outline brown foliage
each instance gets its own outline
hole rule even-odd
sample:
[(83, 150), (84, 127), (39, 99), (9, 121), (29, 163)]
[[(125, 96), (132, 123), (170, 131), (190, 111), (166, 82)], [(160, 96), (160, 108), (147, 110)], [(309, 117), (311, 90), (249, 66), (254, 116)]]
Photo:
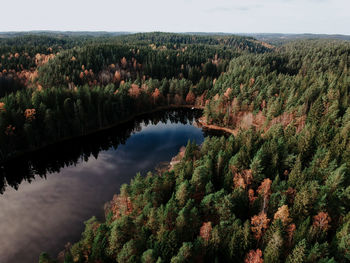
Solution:
[(230, 165), (230, 168), (233, 174), (235, 174), (239, 172), (239, 171), (238, 167), (234, 165)]
[(195, 98), (196, 100), (195, 94), (191, 91), (189, 91), (186, 97), (186, 103), (189, 104), (194, 105), (195, 103)]
[(33, 71), (35, 72), (29, 72), (28, 76), (29, 74), (28, 79), (33, 82), (34, 82), (34, 80), (38, 78), (39, 75), (38, 70)]
[(300, 117), (296, 117), (294, 113), (292, 113), (284, 112), (284, 113), (272, 119), (268, 125), (265, 129), (265, 131), (269, 130), (273, 125), (278, 124), (283, 124), (281, 125), (285, 128), (294, 121), (295, 123), (297, 133), (298, 132), (299, 132), (304, 128), (306, 120), (306, 116), (304, 115)]
[(204, 222), (200, 229), (200, 235), (205, 241), (209, 241), (211, 232), (212, 230), (212, 226), (211, 222)]
[(258, 240), (260, 240), (267, 228), (270, 221), (267, 216), (265, 212), (262, 212), (258, 215), (256, 215), (251, 218), (251, 229), (253, 233), (255, 238)]
[(195, 105), (202, 106), (204, 106), (206, 102), (205, 103), (205, 98), (207, 94), (207, 89), (203, 94), (197, 97), (196, 100)]
[(262, 251), (259, 249), (255, 250), (250, 250), (245, 259), (245, 263), (262, 263), (265, 261), (262, 258)]
[(111, 206), (111, 208), (110, 208), (113, 214), (113, 218), (117, 219), (124, 215), (128, 215), (132, 213), (133, 209), (133, 206), (130, 197), (126, 197), (118, 195), (114, 195), (114, 196), (110, 204)]
[(266, 208), (268, 203), (269, 198), (271, 194), (271, 186), (272, 182), (269, 178), (265, 178), (259, 187), (257, 191), (258, 194), (263, 196), (264, 203), (263, 204), (263, 210), (265, 211)]
[(116, 71), (114, 75), (114, 79), (119, 82), (121, 81), (121, 75), (120, 71)]
[(137, 98), (140, 94), (141, 92), (139, 86), (136, 84), (131, 84), (131, 88), (129, 90), (129, 94), (132, 98), (133, 97)]
[(156, 99), (160, 97), (160, 95), (161, 95), (159, 90), (157, 87), (152, 94), (152, 97), (156, 98)]
[(156, 88), (152, 94), (153, 100), (154, 98), (154, 103), (156, 103), (156, 102), (160, 97), (161, 96), (160, 92), (158, 88)]
[(213, 97), (213, 101), (215, 101), (219, 100), (220, 96), (218, 93)]
[(250, 78), (249, 83), (249, 85), (250, 87), (254, 85), (255, 81), (255, 79), (254, 78)]
[(5, 107), (5, 103), (1, 102), (0, 103), (0, 112), (2, 112), (6, 111)]
[(231, 94), (232, 90), (231, 88), (228, 88), (224, 94), (225, 97), (228, 98), (229, 98), (230, 94)]
[(262, 111), (260, 111), (255, 115), (252, 113), (249, 104), (248, 106), (245, 110), (241, 109), (241, 107), (238, 102), (237, 98), (234, 98), (230, 104), (229, 102), (224, 106), (229, 108), (230, 116), (230, 124), (235, 128), (234, 130), (238, 133), (240, 129), (246, 130), (255, 127), (256, 129), (260, 129), (266, 121), (266, 117), (263, 115)]
[(246, 185), (243, 178), (240, 173), (236, 173), (235, 175), (234, 173), (233, 183), (234, 181), (234, 187), (237, 188), (241, 188), (245, 189), (246, 187)]
[(329, 223), (331, 222), (331, 219), (327, 212), (319, 212), (315, 217), (314, 215), (313, 222), (313, 226), (317, 228), (317, 229), (321, 229), (323, 231), (327, 231), (330, 227)]
[(186, 148), (187, 147), (182, 146), (179, 151), (179, 152), (176, 156), (172, 158), (170, 164), (169, 171), (173, 170), (175, 165), (179, 163), (183, 158), (185, 154)]
[(250, 112), (243, 112), (243, 114), (241, 115), (239, 128), (241, 128), (245, 130), (247, 130), (251, 127), (253, 126), (254, 118), (253, 114)]
[[(292, 123), (296, 128), (296, 132), (300, 132), (304, 128), (306, 120), (306, 115), (298, 116), (294, 113), (290, 113), (286, 112), (274, 118), (266, 124), (267, 119), (262, 111), (266, 106), (266, 101), (264, 100), (262, 101), (260, 106), (261, 110), (256, 114), (254, 115), (252, 111), (253, 104), (249, 105), (239, 105), (237, 98), (233, 98), (231, 103), (227, 101), (222, 104), (218, 109), (218, 111), (222, 110), (224, 113), (227, 109), (230, 114), (230, 126), (235, 127), (234, 131), (238, 133), (240, 129), (246, 130), (252, 128), (252, 127), (258, 130), (262, 130), (265, 134), (273, 125), (280, 124), (285, 128)], [(223, 98), (227, 99), (232, 90), (229, 87), (224, 94)], [(218, 94), (213, 98), (213, 101), (218, 101), (220, 97)], [(240, 87), (243, 89), (243, 86)]]
[(253, 178), (251, 169), (246, 169), (239, 173), (240, 172), (234, 172), (234, 184), (235, 188), (241, 187), (244, 189), (253, 182), (252, 181)]
[(249, 189), (248, 192), (248, 197), (251, 205), (252, 204), (254, 203), (254, 202), (257, 198), (254, 193), (254, 190), (253, 189)]
[(259, 187), (257, 191), (260, 195), (269, 196), (270, 196), (271, 192), (271, 187), (272, 181), (268, 178), (266, 178), (266, 180), (265, 178)]
[(53, 54), (46, 55), (44, 54), (39, 54), (39, 53), (35, 55), (35, 62), (37, 66), (40, 66), (45, 64), (51, 59), (55, 57), (55, 55)]
[(35, 119), (36, 110), (34, 109), (26, 109), (24, 113), (25, 117), (28, 121), (33, 121), (31, 120)]
[(214, 59), (211, 60), (212, 64), (215, 64), (217, 67), (219, 63), (218, 55), (216, 54), (215, 54)]
[(127, 64), (127, 61), (125, 57), (124, 56), (121, 60), (121, 66), (124, 68), (126, 68)]
[(288, 245), (291, 246), (295, 230), (296, 230), (296, 225), (293, 223), (289, 225), (286, 230), (288, 239)]

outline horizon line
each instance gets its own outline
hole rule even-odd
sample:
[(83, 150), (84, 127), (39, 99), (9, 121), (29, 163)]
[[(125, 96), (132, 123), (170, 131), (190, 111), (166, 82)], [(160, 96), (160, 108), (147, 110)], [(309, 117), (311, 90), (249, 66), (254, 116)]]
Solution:
[(38, 29), (39, 30), (22, 30), (0, 31), (0, 34), (5, 34), (28, 33), (104, 33), (108, 34), (119, 33), (129, 34), (146, 33), (165, 33), (188, 34), (225, 34), (240, 35), (244, 34), (257, 35), (261, 34), (262, 35), (317, 35), (340, 36), (350, 36), (350, 34), (336, 33), (313, 33), (309, 32), (297, 33), (266, 32), (234, 32), (212, 31), (161, 31), (157, 30), (153, 31), (117, 31), (95, 30), (48, 30), (42, 29), (44, 30)]

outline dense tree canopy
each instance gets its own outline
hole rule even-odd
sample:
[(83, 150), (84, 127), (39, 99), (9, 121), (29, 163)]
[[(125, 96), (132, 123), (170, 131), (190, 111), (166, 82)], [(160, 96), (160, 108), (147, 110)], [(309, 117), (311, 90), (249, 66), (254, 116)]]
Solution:
[[(180, 162), (159, 174), (137, 175), (131, 183), (123, 185), (120, 191), (106, 207), (106, 221), (100, 222), (94, 217), (87, 221), (81, 240), (65, 250), (65, 262), (323, 262), (347, 262), (350, 258), (350, 138), (350, 93), (350, 42), (335, 40), (303, 40), (288, 42), (276, 48), (251, 38), (231, 36), (205, 36), (182, 34), (152, 33), (114, 37), (63, 39), (57, 37), (18, 39), (18, 49), (10, 44), (13, 39), (0, 41), (2, 79), (17, 81), (21, 84), (14, 88), (13, 84), (1, 86), (0, 111), (0, 159), (7, 160), (26, 150), (32, 150), (64, 138), (82, 135), (133, 117), (139, 113), (171, 106), (190, 106), (204, 109), (200, 125), (229, 132), (230, 136), (208, 137), (200, 147), (191, 142), (177, 157)], [(53, 262), (47, 254), (42, 254), (39, 262)], [(23, 67), (17, 66), (24, 55)]]

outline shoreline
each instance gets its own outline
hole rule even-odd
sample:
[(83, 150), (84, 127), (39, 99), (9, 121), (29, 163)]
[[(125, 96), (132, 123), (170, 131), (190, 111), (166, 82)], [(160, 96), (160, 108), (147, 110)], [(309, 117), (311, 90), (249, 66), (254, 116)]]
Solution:
[(170, 105), (157, 107), (151, 110), (138, 113), (134, 114), (127, 118), (117, 123), (106, 126), (96, 129), (91, 130), (83, 134), (67, 137), (62, 138), (54, 142), (32, 149), (25, 150), (18, 153), (0, 162), (0, 166), (5, 164), (8, 162), (14, 161), (19, 158), (27, 155), (33, 153), (44, 150), (49, 147), (51, 147), (60, 143), (67, 142), (74, 139), (87, 137), (97, 133), (111, 129), (134, 120), (135, 118), (165, 110), (188, 109), (204, 110), (204, 106), (186, 105), (176, 105), (172, 104)]
[(209, 124), (208, 124), (204, 121), (203, 117), (202, 117), (198, 119), (198, 123), (199, 122), (201, 128), (206, 128), (204, 129), (219, 131), (231, 134), (235, 136), (239, 133), (238, 132), (234, 130), (225, 127)]

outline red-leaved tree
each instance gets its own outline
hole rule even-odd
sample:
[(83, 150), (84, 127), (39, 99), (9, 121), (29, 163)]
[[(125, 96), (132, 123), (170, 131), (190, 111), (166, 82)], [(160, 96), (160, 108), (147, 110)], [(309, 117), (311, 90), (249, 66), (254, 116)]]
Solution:
[(330, 227), (329, 223), (331, 222), (331, 219), (327, 212), (319, 212), (315, 217), (314, 215), (313, 222), (313, 226), (317, 229), (319, 229), (326, 232)]

